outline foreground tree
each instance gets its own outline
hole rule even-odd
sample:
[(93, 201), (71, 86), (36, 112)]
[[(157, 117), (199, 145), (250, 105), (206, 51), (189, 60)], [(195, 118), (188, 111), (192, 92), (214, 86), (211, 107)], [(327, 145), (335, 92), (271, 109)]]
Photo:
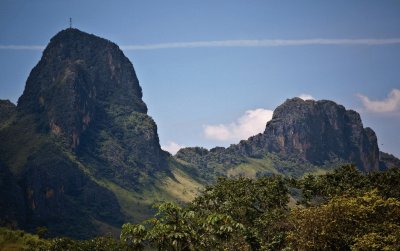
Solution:
[(188, 208), (183, 208), (173, 203), (163, 203), (158, 206), (158, 212), (155, 217), (146, 221), (142, 224), (124, 224), (122, 228), (121, 237), (121, 241), (128, 250), (142, 250), (147, 246), (151, 245), (158, 250), (174, 250), (178, 251), (187, 250), (239, 250), (247, 250), (249, 249), (244, 239), (243, 232), (244, 226), (232, 219), (229, 215), (216, 213), (211, 213), (208, 215), (202, 215)]
[(378, 195), (376, 190), (354, 197), (340, 196), (334, 198), (325, 204), (313, 207), (298, 209), (293, 210), (290, 217), (292, 228), (288, 235), (288, 239), (291, 247), (296, 250), (373, 250), (375, 246), (375, 250), (398, 250), (400, 239), (400, 202), (393, 198), (386, 199)]
[(352, 196), (362, 194), (372, 189), (371, 179), (359, 171), (355, 165), (344, 165), (327, 174), (319, 176), (312, 175), (310, 174), (299, 180), (294, 180), (292, 183), (301, 190), (302, 197), (299, 201), (299, 203), (305, 206), (315, 205), (322, 202), (326, 202), (336, 196), (347, 195)]
[[(400, 208), (399, 191), (400, 169), (393, 169), (378, 173), (362, 174), (353, 166), (344, 166), (328, 174), (319, 176), (309, 175), (299, 179), (284, 179), (280, 176), (264, 177), (255, 180), (244, 178), (232, 179), (220, 178), (215, 185), (207, 187), (204, 192), (191, 203), (183, 207), (173, 203), (162, 203), (157, 206), (157, 213), (151, 218), (139, 224), (123, 224), (120, 239), (116, 241), (109, 236), (80, 241), (67, 238), (41, 239), (37, 236), (24, 235), (22, 231), (3, 231), (3, 241), (6, 245), (17, 241), (36, 250), (101, 250), (124, 251), (149, 249), (182, 251), (191, 250), (400, 250)], [(293, 196), (300, 200), (302, 205), (289, 209), (289, 186)], [(0, 249), (2, 242), (0, 238)]]
[(158, 206), (158, 212), (155, 218), (149, 220), (151, 225), (147, 237), (152, 244), (159, 250), (174, 250), (178, 251), (185, 250), (194, 250), (194, 247), (199, 246), (199, 237), (197, 233), (198, 221), (194, 212), (189, 210), (184, 209), (173, 203), (164, 203)]
[(190, 207), (201, 215), (208, 215), (212, 213), (224, 214), (229, 216), (235, 221), (243, 225), (242, 235), (245, 241), (253, 250), (262, 248), (281, 249), (284, 245), (286, 222), (287, 216), (289, 212), (287, 206), (289, 199), (288, 189), (283, 178), (279, 176), (263, 177), (256, 180), (245, 178), (240, 178), (235, 180), (220, 178), (214, 186), (207, 187), (203, 194), (194, 200)]
[(121, 231), (120, 240), (124, 246), (125, 246), (128, 251), (133, 250), (139, 250), (137, 251), (143, 250), (148, 243), (147, 238), (147, 230), (146, 230), (144, 225), (140, 224), (125, 223), (122, 227)]

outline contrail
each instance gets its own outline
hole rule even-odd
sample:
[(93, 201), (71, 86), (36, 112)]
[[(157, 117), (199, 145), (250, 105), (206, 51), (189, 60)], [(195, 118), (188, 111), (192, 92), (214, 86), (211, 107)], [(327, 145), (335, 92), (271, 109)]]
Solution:
[(274, 39), (252, 40), (232, 40), (210, 41), (181, 42), (171, 43), (150, 44), (138, 45), (129, 45), (121, 46), (121, 49), (126, 50), (150, 50), (161, 49), (184, 48), (193, 48), (216, 47), (267, 47), (290, 46), (298, 46), (321, 45), (381, 45), (400, 44), (400, 38), (392, 38), (390, 39)]
[(0, 50), (44, 50), (45, 48), (45, 46), (41, 45), (0, 45)]
[[(393, 45), (400, 44), (400, 38), (376, 39), (377, 38), (355, 39), (331, 39), (316, 38), (312, 39), (272, 39), (250, 40), (228, 40), (206, 41), (179, 42), (151, 44), (133, 45), (129, 45), (119, 46), (123, 50), (148, 50), (167, 49), (190, 48), (226, 47), (269, 47), (292, 46), (303, 46), (320, 45), (329, 46), (362, 45), (366, 46), (387, 45)], [(46, 46), (36, 45), (0, 45), (0, 49), (5, 50), (43, 50)]]

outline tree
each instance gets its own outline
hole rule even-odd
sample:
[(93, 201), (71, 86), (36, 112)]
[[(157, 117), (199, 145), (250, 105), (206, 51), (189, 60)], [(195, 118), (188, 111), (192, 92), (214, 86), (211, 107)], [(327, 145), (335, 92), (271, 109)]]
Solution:
[(203, 221), (202, 228), (203, 232), (202, 237), (202, 246), (207, 250), (213, 249), (218, 250), (250, 250), (250, 246), (246, 242), (244, 233), (245, 227), (241, 224), (232, 219), (233, 218), (226, 214), (210, 213)]
[(39, 237), (40, 238), (44, 238), (48, 232), (48, 231), (47, 227), (41, 226), (39, 227), (37, 227), (35, 233), (36, 231), (36, 233)]
[(146, 230), (144, 225), (140, 224), (135, 224), (127, 223), (122, 226), (121, 232), (120, 239), (123, 244), (127, 249), (128, 250), (143, 250), (147, 243), (147, 230)]
[[(299, 208), (292, 211), (290, 219), (292, 225), (291, 230), (288, 235), (288, 239), (291, 247), (297, 250), (348, 250), (352, 248), (361, 250), (370, 244), (375, 241), (377, 245), (394, 246), (400, 244), (400, 236), (398, 231), (400, 227), (400, 202), (393, 198), (386, 199), (378, 195), (377, 190), (353, 197), (345, 196), (341, 196), (335, 197), (325, 204), (313, 207), (305, 208)], [(372, 240), (367, 239), (374, 236)], [(383, 236), (391, 236), (387, 238)]]
[(297, 202), (305, 206), (315, 205), (324, 202), (326, 202), (336, 196), (346, 195), (350, 195), (352, 196), (362, 194), (374, 188), (370, 178), (362, 173), (353, 165), (345, 165), (336, 169), (331, 173), (323, 175), (317, 176), (309, 174), (296, 182), (293, 182), (297, 188), (301, 190), (302, 198)]
[(193, 210), (197, 212), (201, 215), (209, 215), (213, 213), (221, 214), (230, 216), (234, 221), (243, 225), (242, 235), (248, 244), (253, 249), (258, 249), (262, 247), (280, 248), (283, 246), (285, 233), (285, 223), (288, 210), (287, 204), (289, 200), (288, 193), (288, 189), (283, 178), (279, 176), (263, 177), (256, 180), (241, 177), (237, 179), (233, 179), (219, 178), (217, 183), (213, 186), (207, 187), (203, 194), (197, 197), (190, 206)]
[(387, 170), (383, 172), (379, 172), (369, 173), (368, 178), (374, 188), (377, 188), (380, 195), (386, 198), (395, 198), (399, 200), (400, 200), (400, 167), (398, 168), (392, 168)]
[(193, 211), (182, 208), (173, 203), (163, 203), (158, 206), (158, 212), (155, 218), (148, 220), (151, 225), (147, 237), (152, 244), (160, 250), (174, 250), (178, 251), (185, 250), (194, 250), (194, 247), (200, 245), (199, 241), (199, 237), (196, 230), (199, 226), (195, 213)]

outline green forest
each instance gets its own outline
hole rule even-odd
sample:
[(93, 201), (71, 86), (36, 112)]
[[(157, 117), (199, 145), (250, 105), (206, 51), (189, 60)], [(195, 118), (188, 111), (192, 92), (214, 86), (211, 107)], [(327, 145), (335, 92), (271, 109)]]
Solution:
[(213, 185), (207, 187), (190, 203), (183, 205), (167, 202), (154, 205), (156, 212), (154, 216), (138, 224), (124, 223), (119, 240), (110, 236), (102, 236), (87, 240), (75, 240), (68, 238), (46, 238), (46, 227), (37, 228), (36, 234), (29, 234), (19, 230), (0, 229), (0, 250), (178, 250), (392, 250), (400, 250), (400, 169), (394, 168), (381, 172), (362, 173), (353, 165), (344, 165), (325, 175), (306, 175), (300, 178), (288, 178), (278, 175), (266, 176), (253, 179), (241, 177), (233, 179), (221, 178)]

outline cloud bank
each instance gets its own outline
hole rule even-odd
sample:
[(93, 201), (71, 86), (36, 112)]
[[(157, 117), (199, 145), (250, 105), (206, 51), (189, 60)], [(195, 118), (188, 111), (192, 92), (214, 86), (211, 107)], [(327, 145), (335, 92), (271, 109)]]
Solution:
[[(163, 49), (186, 48), (222, 47), (266, 47), (289, 46), (299, 46), (322, 45), (366, 45), (370, 46), (377, 45), (383, 45), (400, 44), (400, 38), (396, 38), (378, 39), (374, 38), (356, 39), (335, 39), (313, 38), (311, 39), (273, 39), (239, 40), (228, 40), (206, 41), (178, 42), (136, 45), (131, 45), (119, 46), (123, 50), (150, 50)], [(43, 50), (46, 46), (38, 45), (0, 45), (0, 50)]]
[(300, 98), (304, 100), (304, 101), (307, 100), (315, 100), (315, 99), (312, 95), (308, 94), (302, 94), (298, 96)]
[(238, 120), (229, 124), (208, 125), (204, 125), (203, 132), (206, 138), (215, 140), (224, 141), (230, 141), (246, 139), (249, 137), (257, 134), (264, 131), (266, 124), (272, 117), (273, 112), (274, 111), (260, 108), (259, 109), (251, 110), (246, 111), (244, 115), (237, 119)]
[(177, 144), (176, 142), (170, 141), (165, 145), (161, 146), (162, 149), (166, 151), (167, 151), (173, 155), (175, 155), (180, 149), (185, 147), (185, 146)]
[(370, 98), (366, 96), (361, 94), (357, 94), (367, 111), (373, 112), (376, 113), (393, 113), (400, 112), (400, 90), (398, 89), (393, 89), (384, 100), (371, 100)]

